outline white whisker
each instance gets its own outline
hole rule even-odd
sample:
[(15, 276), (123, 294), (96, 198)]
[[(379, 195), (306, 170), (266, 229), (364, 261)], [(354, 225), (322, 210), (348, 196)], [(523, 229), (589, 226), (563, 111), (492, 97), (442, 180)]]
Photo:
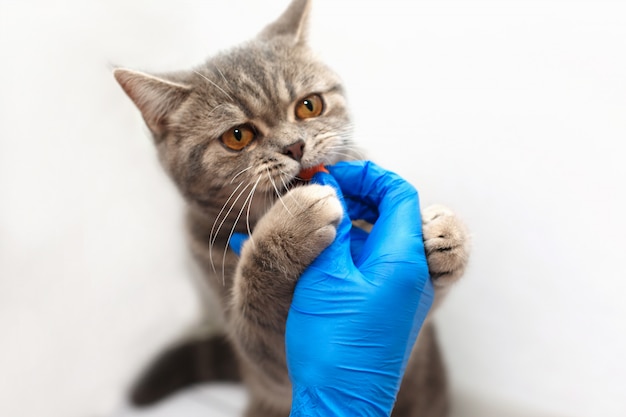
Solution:
[(224, 81), (225, 83), (225, 85), (232, 94), (232, 91), (229, 86), (229, 82), (228, 81), (221, 70), (216, 66), (214, 66), (215, 68), (218, 72)]
[[(246, 207), (246, 203), (251, 205), (253, 195), (259, 182), (261, 178), (260, 174), (259, 177), (248, 195), (244, 201), (240, 210), (234, 222), (229, 234), (227, 241), (229, 242), (243, 213)], [(225, 266), (226, 256), (228, 252), (228, 243), (225, 246), (223, 255), (222, 260), (222, 269), (223, 283), (225, 286)], [(250, 233), (249, 223), (248, 225), (248, 230)]]
[(199, 71), (195, 71), (193, 72), (203, 78), (218, 89), (232, 101), (234, 101), (233, 99), (227, 92), (214, 82), (204, 75), (198, 72)]
[[(241, 190), (233, 202), (228, 210), (224, 215), (219, 225), (215, 228), (216, 225), (225, 209), (232, 198), (238, 190), (245, 182), (241, 182), (235, 189), (231, 194), (228, 199), (224, 204), (218, 215), (217, 215), (212, 227), (210, 234), (209, 250), (209, 254), (210, 262), (214, 272), (217, 273), (214, 263), (212, 254), (215, 241), (216, 241), (220, 231), (226, 220), (234, 208), (237, 202), (241, 197), (245, 191), (252, 183), (249, 183)], [(226, 245), (228, 245), (228, 241)]]
[[(244, 183), (242, 180), (237, 186), (230, 195), (226, 201), (223, 205), (214, 222), (210, 233), (210, 238), (213, 240), (210, 240), (210, 244), (213, 244), (217, 235), (217, 233), (215, 227), (220, 217), (226, 208), (226, 207), (232, 198), (239, 189)], [(237, 199), (239, 198), (238, 196)], [(215, 234), (213, 233), (216, 232)]]
[[(293, 202), (301, 208), (302, 208), (302, 206), (299, 201), (295, 199), (291, 193), (288, 193), (284, 196), (289, 196), (289, 198), (291, 198)], [(280, 178), (286, 189), (289, 190), (289, 187), (285, 182), (282, 175), (281, 174)]]
[(249, 202), (247, 211), (246, 216), (246, 224), (249, 237), (253, 244), (254, 246), (254, 242), (250, 225), (250, 210), (252, 206), (252, 201), (254, 194), (262, 176), (263, 175), (259, 175), (259, 177), (256, 182), (251, 192), (252, 197), (251, 198)]
[(242, 170), (233, 177), (230, 182), (232, 184), (237, 177), (250, 169), (254, 167), (252, 165)]
[(211, 110), (206, 116), (203, 117), (207, 117), (209, 116), (218, 109), (224, 106), (224, 103), (220, 103), (222, 104), (219, 104), (212, 109)]
[(281, 172), (280, 179), (283, 185), (285, 190), (290, 190), (290, 186), (285, 182), (284, 177), (289, 177), (289, 175), (285, 173), (281, 170), (279, 170), (280, 174)]
[(357, 147), (353, 145), (339, 144), (328, 146), (327, 150), (328, 152), (343, 156), (349, 159), (363, 159), (361, 160), (367, 159), (362, 151)]
[(291, 213), (281, 196), (281, 194), (278, 189), (274, 181), (271, 176), (269, 169), (267, 169), (267, 174), (270, 181), (275, 190), (276, 194), (286, 210), (292, 217), (294, 216), (293, 213)]
[(341, 152), (335, 150), (331, 152), (335, 155), (343, 157), (347, 160), (363, 160), (366, 159), (360, 156), (362, 155), (358, 155), (351, 153), (345, 152)]

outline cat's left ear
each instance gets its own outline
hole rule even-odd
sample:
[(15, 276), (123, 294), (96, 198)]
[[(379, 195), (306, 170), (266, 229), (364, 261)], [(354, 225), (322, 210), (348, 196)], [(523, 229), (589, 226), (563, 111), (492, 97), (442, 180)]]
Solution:
[(187, 98), (191, 91), (189, 87), (166, 79), (131, 70), (118, 68), (114, 70), (114, 75), (116, 79), (126, 93), (140, 110), (147, 125), (156, 138), (164, 134), (167, 129), (167, 122), (170, 115), (177, 110), (180, 106)]
[(259, 39), (268, 40), (281, 36), (291, 37), (295, 44), (301, 44), (306, 42), (307, 31), (308, 27), (308, 17), (310, 8), (311, 0), (293, 0), (288, 7), (278, 19), (269, 25), (258, 35)]

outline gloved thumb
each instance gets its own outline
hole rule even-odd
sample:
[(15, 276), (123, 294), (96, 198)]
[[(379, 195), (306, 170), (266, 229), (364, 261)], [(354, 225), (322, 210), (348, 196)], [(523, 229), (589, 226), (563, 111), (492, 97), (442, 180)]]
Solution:
[(249, 238), (250, 236), (246, 234), (242, 233), (234, 233), (231, 237), (229, 241), (229, 244), (232, 250), (239, 256), (240, 256), (242, 248), (245, 243)]

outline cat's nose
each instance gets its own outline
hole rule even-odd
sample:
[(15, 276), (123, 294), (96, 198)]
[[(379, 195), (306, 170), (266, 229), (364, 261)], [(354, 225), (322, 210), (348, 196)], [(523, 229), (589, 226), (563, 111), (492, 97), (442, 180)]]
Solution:
[(298, 141), (284, 148), (282, 152), (284, 154), (299, 162), (301, 161), (303, 155), (305, 144), (304, 140), (298, 140)]

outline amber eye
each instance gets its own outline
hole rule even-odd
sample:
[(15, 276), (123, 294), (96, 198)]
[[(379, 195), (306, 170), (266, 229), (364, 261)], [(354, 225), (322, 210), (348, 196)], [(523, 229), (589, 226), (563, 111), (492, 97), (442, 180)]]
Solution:
[(323, 100), (319, 94), (313, 94), (301, 100), (296, 104), (295, 110), (295, 114), (298, 119), (305, 119), (317, 117), (322, 113), (324, 106)]
[(225, 132), (221, 137), (222, 142), (231, 150), (239, 151), (243, 149), (247, 146), (254, 140), (256, 136), (256, 132), (251, 125), (241, 125), (232, 128)]

